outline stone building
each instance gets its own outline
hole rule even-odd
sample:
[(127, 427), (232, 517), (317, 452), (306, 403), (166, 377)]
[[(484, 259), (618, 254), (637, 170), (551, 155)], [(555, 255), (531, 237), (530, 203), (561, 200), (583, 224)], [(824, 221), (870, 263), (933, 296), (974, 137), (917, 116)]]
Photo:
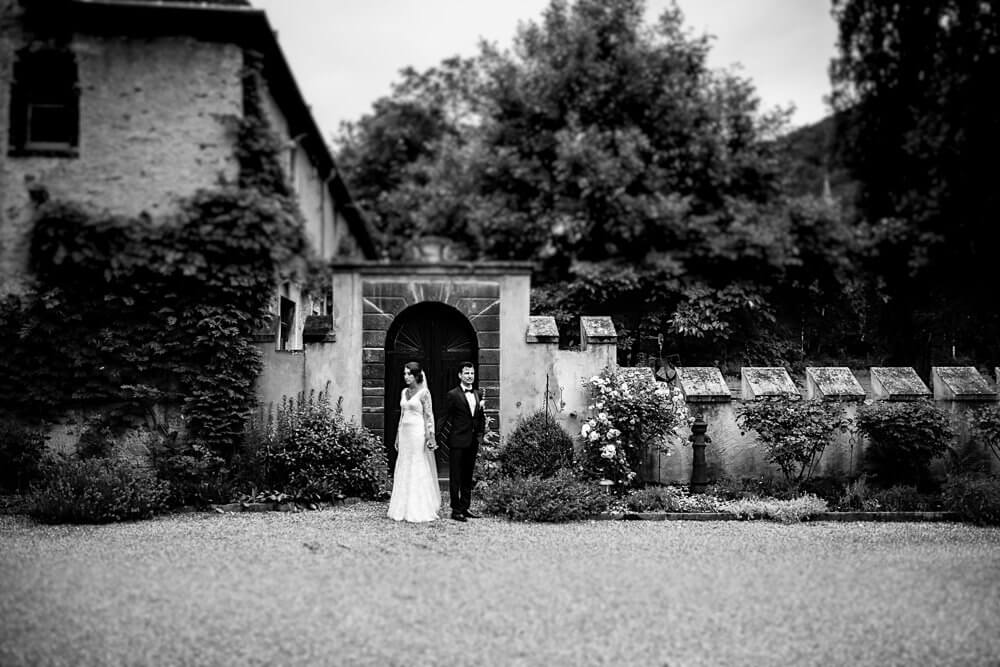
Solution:
[[(154, 221), (168, 217), (182, 198), (237, 178), (236, 123), (244, 116), (244, 73), (249, 53), (262, 56), (262, 100), (269, 124), (282, 142), (287, 180), (298, 198), (309, 240), (322, 259), (371, 257), (375, 249), (263, 12), (240, 0), (216, 0), (212, 2), (145, 2), (106, 0), (68, 0), (56, 3), (33, 0), (0, 0), (0, 223), (0, 294), (21, 291), (27, 274), (30, 227), (37, 202), (47, 198), (75, 202), (125, 216), (147, 216)], [(302, 304), (297, 285), (286, 284), (276, 302), (285, 306), (276, 340), (287, 349), (300, 348), (307, 314), (329, 310), (329, 304)]]

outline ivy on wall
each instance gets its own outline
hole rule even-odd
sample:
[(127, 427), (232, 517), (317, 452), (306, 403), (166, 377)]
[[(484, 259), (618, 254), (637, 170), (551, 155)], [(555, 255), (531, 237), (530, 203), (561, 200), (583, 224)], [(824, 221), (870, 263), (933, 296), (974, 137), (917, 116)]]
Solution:
[(252, 334), (266, 322), (278, 281), (289, 278), (288, 272), (302, 271), (310, 254), (298, 208), (286, 184), (279, 160), (279, 143), (270, 130), (260, 100), (260, 60), (248, 53), (244, 79), (244, 118), (239, 122), (237, 146), (240, 174), (238, 183), (202, 191), (185, 201), (173, 219), (156, 225), (144, 217), (134, 218), (92, 213), (71, 202), (48, 202), (37, 211), (30, 248), (31, 268), (37, 283), (34, 292), (0, 300), (0, 331), (4, 341), (0, 362), (0, 409), (35, 418), (53, 417), (70, 408), (110, 406), (123, 413), (145, 413), (155, 404), (181, 405), (188, 436), (224, 455), (231, 453), (243, 433), (244, 419), (255, 401), (254, 382), (261, 369), (260, 353), (252, 342)]

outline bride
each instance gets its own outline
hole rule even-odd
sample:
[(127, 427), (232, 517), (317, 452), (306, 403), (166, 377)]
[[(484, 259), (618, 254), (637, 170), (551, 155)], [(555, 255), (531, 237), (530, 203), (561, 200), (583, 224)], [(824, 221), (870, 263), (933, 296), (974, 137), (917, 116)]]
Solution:
[(397, 457), (394, 470), (393, 485), (388, 512), (389, 517), (397, 521), (424, 522), (437, 520), (441, 501), (434, 452), (436, 448), (432, 403), (425, 376), (418, 362), (410, 362), (405, 365), (403, 375), (405, 386), (400, 399), (401, 412), (396, 441)]

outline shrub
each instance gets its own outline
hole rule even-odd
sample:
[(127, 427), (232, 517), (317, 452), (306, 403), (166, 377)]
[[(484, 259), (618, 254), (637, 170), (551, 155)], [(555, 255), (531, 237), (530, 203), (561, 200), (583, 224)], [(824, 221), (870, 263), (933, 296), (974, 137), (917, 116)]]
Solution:
[(984, 449), (1000, 461), (1000, 406), (992, 406), (977, 409), (970, 414), (971, 427), (971, 437), (977, 442), (982, 444)]
[(690, 494), (684, 487), (668, 486), (662, 487), (648, 487), (631, 492), (625, 500), (626, 509), (632, 512), (713, 512), (718, 510), (718, 500), (714, 496), (703, 494)]
[(925, 485), (927, 470), (931, 460), (945, 452), (954, 436), (953, 430), (945, 413), (928, 401), (887, 402), (880, 401), (860, 406), (857, 415), (858, 429), (868, 437), (870, 444), (866, 458), (867, 465), (880, 485), (887, 487), (898, 484)]
[(505, 516), (512, 521), (562, 522), (586, 519), (606, 510), (608, 506), (608, 496), (596, 484), (579, 480), (568, 471), (563, 470), (548, 478), (533, 477), (521, 478), (501, 478), (484, 486), (482, 494), (485, 513)]
[(573, 439), (553, 417), (542, 411), (538, 411), (526, 417), (521, 418), (508, 438), (501, 452), (501, 473), (506, 476), (517, 477), (537, 476), (543, 478), (551, 477), (562, 469), (571, 467), (573, 463)]
[(639, 470), (644, 454), (651, 446), (667, 452), (669, 442), (681, 443), (677, 429), (688, 425), (689, 417), (686, 405), (680, 390), (659, 382), (637, 369), (606, 369), (599, 375), (584, 381), (592, 397), (588, 407), (593, 416), (582, 425), (581, 436), (583, 447), (583, 472), (588, 477), (609, 479), (622, 486), (640, 483)]
[(169, 483), (170, 493), (167, 501), (170, 506), (192, 505), (203, 506), (212, 503), (228, 503), (234, 499), (236, 491), (230, 472), (223, 459), (208, 446), (196, 441), (180, 441), (172, 439), (166, 439), (151, 448), (151, 458), (157, 477)]
[(756, 498), (752, 497), (738, 500), (728, 501), (720, 504), (720, 510), (732, 513), (746, 519), (762, 518), (775, 520), (784, 523), (791, 523), (804, 521), (817, 514), (828, 511), (828, 505), (825, 501), (809, 493), (801, 496), (787, 500)]
[(838, 509), (850, 511), (877, 511), (881, 508), (878, 500), (874, 497), (875, 491), (868, 483), (866, 475), (861, 475), (858, 479), (848, 484), (845, 489), (837, 504)]
[(48, 467), (42, 480), (33, 490), (29, 498), (29, 514), (37, 520), (46, 523), (104, 523), (149, 518), (165, 507), (169, 491), (167, 483), (157, 479), (151, 471), (138, 469), (125, 462), (108, 459), (92, 458), (87, 460), (68, 459)]
[(81, 434), (76, 446), (76, 456), (82, 459), (97, 458), (112, 458), (114, 447), (114, 434), (110, 425), (97, 421), (87, 425)]
[(43, 465), (47, 457), (45, 438), (41, 432), (26, 427), (22, 424), (11, 419), (0, 419), (0, 489), (4, 492), (19, 493), (27, 490), (30, 484), (41, 476)]
[(926, 511), (931, 510), (934, 504), (930, 496), (920, 493), (915, 486), (903, 485), (896, 485), (886, 489), (877, 490), (872, 496), (881, 511)]
[(781, 398), (763, 398), (742, 406), (737, 417), (737, 422), (744, 431), (752, 429), (765, 449), (768, 460), (778, 466), (786, 480), (798, 484), (810, 479), (827, 446), (837, 431), (845, 432), (849, 424), (842, 405), (830, 402)]
[(946, 509), (958, 513), (963, 520), (979, 525), (1000, 525), (1000, 478), (984, 475), (957, 475), (947, 478), (942, 491), (942, 498)]
[(381, 441), (366, 429), (344, 418), (340, 400), (335, 409), (330, 406), (328, 390), (290, 398), (285, 397), (278, 411), (275, 432), (275, 444), (269, 457), (275, 486), (298, 498), (323, 500), (346, 496), (376, 498), (385, 494), (388, 487), (388, 463)]
[(843, 493), (844, 489), (844, 479), (840, 477), (820, 476), (815, 476), (805, 480), (797, 487), (797, 494), (804, 494), (809, 493), (827, 501), (830, 505), (836, 505)]
[(721, 499), (732, 500), (755, 497), (771, 497), (785, 499), (795, 497), (798, 486), (782, 477), (767, 475), (756, 478), (743, 478), (738, 480), (728, 477), (719, 478), (709, 489), (710, 493)]

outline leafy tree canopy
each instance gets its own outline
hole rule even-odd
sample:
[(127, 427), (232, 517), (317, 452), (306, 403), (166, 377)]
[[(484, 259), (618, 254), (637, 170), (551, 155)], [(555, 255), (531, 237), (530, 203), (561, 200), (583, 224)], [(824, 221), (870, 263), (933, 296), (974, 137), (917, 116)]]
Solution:
[(467, 258), (534, 259), (539, 265), (533, 309), (568, 319), (581, 313), (613, 314), (628, 352), (625, 363), (635, 363), (644, 342), (666, 336), (669, 349), (688, 352), (685, 361), (756, 357), (774, 361), (784, 351), (754, 345), (785, 315), (796, 331), (803, 326), (804, 315), (770, 299), (779, 285), (786, 296), (815, 298), (817, 289), (834, 288), (833, 300), (842, 299), (843, 286), (832, 281), (842, 259), (852, 259), (852, 248), (840, 247), (832, 261), (820, 252), (817, 267), (802, 265), (810, 244), (852, 240), (837, 213), (816, 202), (791, 207), (781, 194), (781, 173), (774, 140), (786, 124), (788, 109), (762, 110), (752, 83), (735, 72), (708, 68), (709, 37), (691, 34), (675, 4), (650, 25), (642, 0), (553, 0), (540, 19), (522, 24), (509, 50), (484, 43), (475, 59), (452, 58), (427, 71), (403, 70), (400, 83), (364, 117), (341, 131), (339, 162), (360, 202), (382, 234), (385, 253), (400, 257), (410, 239), (424, 235), (444, 235), (458, 242)]

